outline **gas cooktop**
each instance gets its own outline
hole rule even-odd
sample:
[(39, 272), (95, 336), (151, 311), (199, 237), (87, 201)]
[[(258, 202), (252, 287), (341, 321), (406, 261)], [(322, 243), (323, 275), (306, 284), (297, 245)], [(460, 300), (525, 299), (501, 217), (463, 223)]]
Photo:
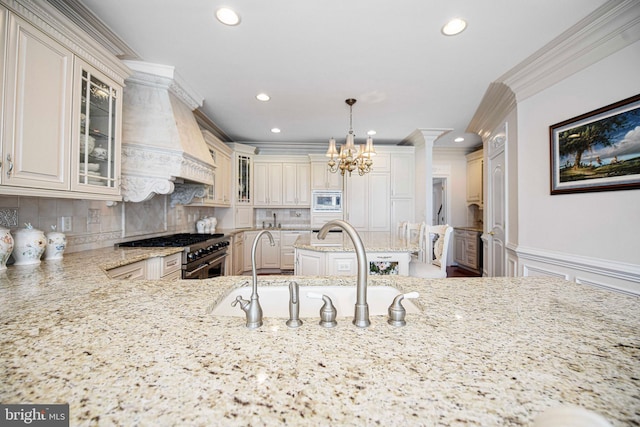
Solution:
[(123, 242), (118, 244), (119, 247), (187, 247), (199, 243), (224, 237), (224, 234), (220, 233), (212, 234), (199, 234), (181, 233), (172, 235), (149, 238), (127, 242)]

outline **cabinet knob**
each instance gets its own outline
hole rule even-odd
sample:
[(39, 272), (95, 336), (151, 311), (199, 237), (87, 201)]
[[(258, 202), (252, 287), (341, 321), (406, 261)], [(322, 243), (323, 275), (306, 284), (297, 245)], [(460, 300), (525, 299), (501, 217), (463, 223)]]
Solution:
[(491, 230), (488, 234), (492, 236), (493, 236), (496, 234), (492, 231)]

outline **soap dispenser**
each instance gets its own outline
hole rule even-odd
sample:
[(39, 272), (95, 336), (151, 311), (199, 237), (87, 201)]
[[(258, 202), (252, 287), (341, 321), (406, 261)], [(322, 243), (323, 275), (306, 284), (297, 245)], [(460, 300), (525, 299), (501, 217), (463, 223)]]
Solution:
[(388, 323), (393, 326), (405, 326), (406, 324), (405, 317), (407, 312), (401, 302), (405, 298), (417, 298), (420, 294), (417, 292), (409, 292), (409, 293), (397, 295), (388, 309)]
[(310, 298), (321, 299), (325, 302), (324, 303), (320, 311), (320, 317), (321, 319), (319, 323), (321, 326), (329, 328), (336, 326), (337, 324), (336, 320), (337, 312), (329, 296), (318, 293), (310, 292), (306, 295)]

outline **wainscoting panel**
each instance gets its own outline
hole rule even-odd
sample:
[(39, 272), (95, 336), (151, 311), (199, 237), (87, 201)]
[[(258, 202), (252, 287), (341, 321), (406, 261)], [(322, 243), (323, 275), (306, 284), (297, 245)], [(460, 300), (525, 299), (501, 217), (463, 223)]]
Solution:
[(517, 257), (517, 269), (520, 276), (547, 276), (566, 279), (578, 283), (627, 294), (640, 295), (640, 265), (574, 255), (518, 246), (514, 251)]

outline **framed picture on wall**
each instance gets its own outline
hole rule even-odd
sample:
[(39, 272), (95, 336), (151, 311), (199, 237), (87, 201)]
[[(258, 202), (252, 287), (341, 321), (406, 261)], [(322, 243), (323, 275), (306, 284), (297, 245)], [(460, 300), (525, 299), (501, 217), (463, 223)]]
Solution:
[(550, 126), (551, 194), (620, 190), (640, 188), (640, 94)]

